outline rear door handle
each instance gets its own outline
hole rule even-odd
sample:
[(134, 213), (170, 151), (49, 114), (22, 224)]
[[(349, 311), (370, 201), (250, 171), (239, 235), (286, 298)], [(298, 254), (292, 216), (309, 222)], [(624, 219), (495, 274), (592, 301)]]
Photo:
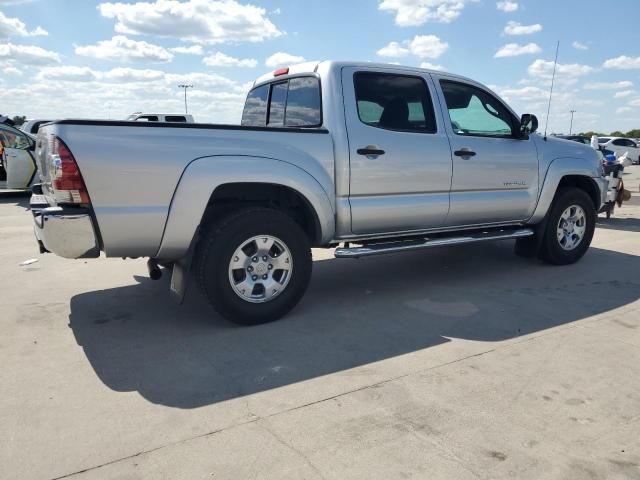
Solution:
[(384, 155), (385, 151), (374, 145), (369, 145), (364, 148), (361, 148), (357, 150), (357, 154), (362, 155), (369, 157), (379, 156), (380, 155)]
[(464, 148), (459, 150), (454, 151), (454, 155), (461, 157), (471, 157), (476, 155), (476, 152), (472, 151), (468, 148)]

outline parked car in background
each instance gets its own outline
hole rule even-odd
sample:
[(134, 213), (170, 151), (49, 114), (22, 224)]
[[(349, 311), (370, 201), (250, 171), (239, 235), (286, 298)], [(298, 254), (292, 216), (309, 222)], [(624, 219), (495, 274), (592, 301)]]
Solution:
[(35, 137), (41, 125), (42, 125), (50, 122), (54, 120), (33, 119), (31, 120), (27, 120), (18, 128), (22, 131), (34, 137)]
[(36, 181), (37, 175), (37, 170), (34, 153), (35, 140), (30, 136), (24, 132), (5, 124), (0, 124), (0, 189), (28, 189)]
[(557, 135), (556, 138), (560, 138), (562, 139), (569, 140), (588, 145), (592, 144), (591, 143), (591, 139), (587, 137), (578, 135)]
[(598, 141), (601, 147), (614, 152), (618, 157), (622, 157), (627, 151), (630, 161), (634, 164), (640, 164), (640, 145), (633, 140), (627, 138), (617, 137), (599, 137)]
[(31, 202), (37, 241), (43, 253), (49, 251), (67, 258), (124, 257), (148, 257), (150, 278), (160, 278), (159, 265), (172, 265), (171, 291), (183, 299), (186, 277), (190, 271), (215, 310), (237, 323), (256, 324), (274, 320), (290, 312), (306, 291), (312, 271), (311, 247), (334, 248), (337, 258), (351, 258), (486, 241), (516, 239), (516, 253), (560, 266), (576, 262), (587, 252), (593, 236), (597, 214), (606, 196), (607, 184), (597, 152), (589, 146), (534, 134), (539, 123), (533, 114), (519, 116), (490, 89), (470, 79), (444, 72), (386, 64), (343, 62), (312, 62), (272, 72), (257, 79), (248, 95), (240, 125), (148, 123), (78, 120), (65, 120), (41, 127), (36, 143), (43, 184), (35, 186)]
[(186, 123), (194, 123), (194, 119), (192, 115), (184, 114), (170, 114), (150, 113), (146, 113), (136, 112), (127, 117), (127, 121), (156, 122)]

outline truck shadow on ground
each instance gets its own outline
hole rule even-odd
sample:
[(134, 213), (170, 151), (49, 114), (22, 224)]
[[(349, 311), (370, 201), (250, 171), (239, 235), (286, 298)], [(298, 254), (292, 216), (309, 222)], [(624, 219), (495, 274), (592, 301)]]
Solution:
[(306, 297), (289, 316), (277, 322), (250, 328), (237, 327), (217, 316), (193, 286), (184, 306), (173, 305), (167, 294), (168, 278), (157, 282), (137, 277), (139, 284), (77, 295), (71, 299), (70, 327), (99, 378), (112, 390), (123, 392), (136, 391), (150, 402), (180, 408), (195, 408), (353, 368), (449, 342), (453, 338), (490, 342), (505, 340), (605, 313), (638, 300), (640, 289), (640, 257), (593, 248), (580, 263), (566, 267), (552, 267), (513, 256), (509, 243), (442, 249), (357, 260), (323, 260), (314, 262), (314, 277)]
[(633, 232), (640, 232), (640, 219), (636, 218), (629, 217), (625, 217), (619, 218), (613, 217), (609, 219), (598, 218), (597, 224), (597, 228), (611, 230), (615, 230)]
[(4, 192), (0, 191), (0, 205), (6, 204), (7, 205), (16, 205), (23, 208), (28, 209), (29, 207), (30, 192), (25, 192), (21, 191), (17, 192), (9, 191), (11, 192)]

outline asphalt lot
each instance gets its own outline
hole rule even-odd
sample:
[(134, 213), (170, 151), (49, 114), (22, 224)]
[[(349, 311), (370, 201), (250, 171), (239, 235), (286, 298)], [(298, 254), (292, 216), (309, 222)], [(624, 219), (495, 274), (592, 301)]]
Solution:
[[(143, 260), (98, 259), (72, 261), (37, 253), (26, 197), (0, 194), (0, 479), (319, 479), (635, 479), (640, 479), (640, 167), (629, 167), (624, 181), (636, 196), (608, 221), (601, 219), (591, 251), (576, 266), (552, 267), (513, 256), (511, 242), (442, 249), (357, 260), (336, 260), (329, 251), (314, 251), (314, 277), (307, 296), (291, 315), (276, 323), (250, 328), (238, 328), (217, 317), (193, 288), (182, 307), (173, 304), (168, 295), (168, 279), (149, 281)], [(20, 266), (33, 257), (40, 261)]]

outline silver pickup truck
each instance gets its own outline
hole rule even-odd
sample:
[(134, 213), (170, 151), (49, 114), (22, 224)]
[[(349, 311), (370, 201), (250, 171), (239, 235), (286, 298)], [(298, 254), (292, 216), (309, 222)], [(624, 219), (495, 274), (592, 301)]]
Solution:
[(40, 129), (35, 150), (43, 182), (34, 188), (32, 200), (36, 237), (42, 252), (52, 252), (66, 258), (113, 257), (147, 257), (151, 278), (160, 277), (159, 265), (172, 270), (171, 290), (182, 299), (187, 279), (193, 276), (217, 312), (237, 323), (256, 324), (274, 320), (286, 314), (299, 302), (309, 283), (312, 267), (311, 247), (336, 248), (335, 257), (351, 258), (482, 241), (516, 239), (516, 253), (559, 265), (576, 262), (588, 249), (607, 186), (596, 152), (587, 145), (536, 135), (537, 119), (532, 115), (517, 116), (498, 96), (480, 83), (452, 74), (393, 65), (346, 62), (319, 62), (280, 69), (258, 79), (248, 95), (240, 125), (138, 123), (121, 121), (61, 120)]

